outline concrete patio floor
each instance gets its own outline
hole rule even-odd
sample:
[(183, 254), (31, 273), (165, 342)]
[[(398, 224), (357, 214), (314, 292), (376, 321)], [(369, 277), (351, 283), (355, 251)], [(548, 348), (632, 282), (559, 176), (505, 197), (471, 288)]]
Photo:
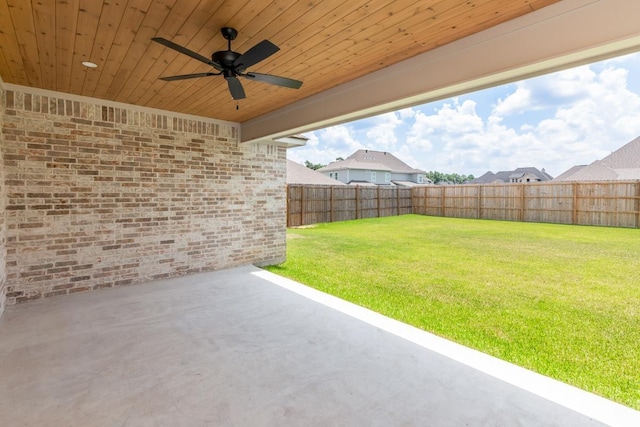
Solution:
[(253, 267), (247, 267), (44, 300), (8, 308), (0, 322), (0, 426), (397, 426), (556, 425), (561, 426), (640, 425), (639, 412), (503, 362)]

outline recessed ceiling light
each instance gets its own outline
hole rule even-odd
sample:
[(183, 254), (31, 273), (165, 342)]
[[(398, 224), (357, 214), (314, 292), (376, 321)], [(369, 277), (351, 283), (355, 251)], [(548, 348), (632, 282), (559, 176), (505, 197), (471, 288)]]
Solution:
[(96, 68), (97, 66), (98, 65), (92, 62), (87, 61), (83, 61), (82, 64), (83, 66), (91, 68)]

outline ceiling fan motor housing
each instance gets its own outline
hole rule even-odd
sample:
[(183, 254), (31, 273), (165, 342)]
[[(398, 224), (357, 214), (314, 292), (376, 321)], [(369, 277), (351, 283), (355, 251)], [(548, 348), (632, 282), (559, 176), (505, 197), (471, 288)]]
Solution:
[(241, 56), (239, 53), (229, 50), (226, 51), (219, 51), (215, 52), (212, 56), (213, 61), (221, 65), (223, 69), (234, 69), (234, 63), (237, 58)]

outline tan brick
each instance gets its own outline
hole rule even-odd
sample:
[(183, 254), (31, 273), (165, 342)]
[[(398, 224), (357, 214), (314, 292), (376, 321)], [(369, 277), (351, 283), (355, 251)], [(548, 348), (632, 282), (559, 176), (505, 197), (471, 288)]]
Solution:
[(6, 186), (7, 206), (0, 206), (0, 213), (10, 212), (10, 216), (0, 218), (0, 241), (6, 241), (6, 285), (0, 268), (0, 295), (5, 288), (7, 304), (107, 287), (127, 285), (152, 280), (285, 257), (285, 201), (284, 196), (285, 150), (280, 148), (264, 149), (237, 144), (237, 129), (226, 124), (129, 109), (76, 101), (63, 94), (54, 98), (11, 92), (10, 98), (14, 114), (10, 124), (5, 122), (1, 145), (4, 157), (0, 180)]

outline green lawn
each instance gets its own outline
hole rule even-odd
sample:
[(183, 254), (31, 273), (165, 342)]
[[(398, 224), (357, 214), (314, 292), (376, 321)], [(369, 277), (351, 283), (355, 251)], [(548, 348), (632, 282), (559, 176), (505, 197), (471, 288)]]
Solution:
[(444, 337), (635, 408), (640, 410), (640, 230), (530, 223), (459, 219), (407, 215), (394, 217), (341, 222), (288, 230), (288, 261), (269, 270)]

